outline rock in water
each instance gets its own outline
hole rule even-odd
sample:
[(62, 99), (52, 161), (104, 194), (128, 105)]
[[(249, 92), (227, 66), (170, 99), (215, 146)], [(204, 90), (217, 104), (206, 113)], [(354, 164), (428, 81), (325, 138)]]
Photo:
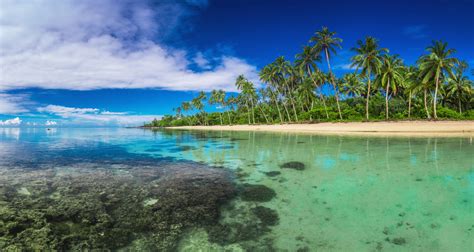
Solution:
[(268, 187), (263, 185), (245, 184), (244, 183), (241, 193), (241, 199), (244, 201), (250, 201), (265, 202), (269, 201), (274, 198), (276, 194), (274, 190)]
[(253, 207), (252, 212), (259, 218), (263, 225), (268, 226), (272, 226), (278, 224), (279, 220), (279, 217), (276, 211), (272, 209), (266, 207), (260, 206), (258, 206), (254, 208)]
[(298, 170), (303, 170), (305, 169), (305, 165), (301, 162), (295, 161), (291, 161), (293, 162), (288, 162), (281, 165), (280, 167), (282, 168)]

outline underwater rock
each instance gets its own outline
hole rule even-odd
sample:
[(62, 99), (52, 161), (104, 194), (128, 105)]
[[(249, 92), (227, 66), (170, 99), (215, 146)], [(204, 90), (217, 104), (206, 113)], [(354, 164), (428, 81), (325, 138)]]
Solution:
[(291, 161), (293, 162), (288, 162), (283, 164), (280, 166), (281, 168), (292, 169), (300, 171), (305, 169), (305, 165), (301, 162), (295, 161)]
[(406, 242), (405, 238), (398, 237), (400, 238), (395, 238), (391, 240), (392, 243), (398, 245), (404, 245)]
[(272, 189), (264, 185), (254, 184), (244, 184), (240, 195), (242, 200), (245, 201), (267, 202), (271, 200), (276, 196), (276, 192)]
[(272, 171), (268, 172), (263, 173), (269, 177), (273, 177), (277, 176), (281, 174), (281, 172), (277, 171)]
[(279, 221), (279, 217), (277, 212), (274, 210), (266, 207), (260, 206), (259, 206), (252, 209), (252, 212), (259, 218), (263, 225), (268, 226), (270, 226), (277, 225)]

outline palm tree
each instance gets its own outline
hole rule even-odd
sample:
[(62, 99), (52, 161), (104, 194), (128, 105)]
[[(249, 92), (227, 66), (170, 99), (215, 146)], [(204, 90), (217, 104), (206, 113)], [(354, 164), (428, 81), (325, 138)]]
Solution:
[(207, 124), (204, 112), (204, 106), (203, 102), (206, 98), (206, 95), (202, 90), (197, 97), (193, 99), (192, 99), (191, 103), (194, 108), (200, 111), (201, 116), (203, 117), (203, 121), (202, 121), (198, 119), (199, 121), (205, 125)]
[[(304, 69), (306, 73), (314, 84), (314, 89), (319, 87), (325, 82), (323, 81), (318, 83), (318, 77), (320, 77), (320, 71), (317, 67), (316, 63), (321, 61), (321, 57), (319, 52), (316, 52), (315, 48), (310, 46), (305, 46), (302, 52), (296, 55), (295, 66), (301, 69)], [(327, 118), (329, 118), (329, 115), (327, 111), (327, 108), (324, 97), (320, 91), (319, 96), (322, 102), (326, 113)], [(317, 74), (313, 74), (314, 71)]]
[(327, 64), (330, 77), (330, 81), (334, 88), (336, 101), (340, 119), (342, 119), (342, 115), (340, 107), (339, 100), (338, 90), (336, 86), (334, 75), (333, 75), (330, 63), (330, 53), (336, 54), (336, 48), (341, 48), (342, 39), (335, 37), (336, 33), (329, 31), (328, 27), (323, 27), (321, 31), (317, 31), (314, 36), (310, 40), (310, 42), (315, 42), (315, 47), (314, 45), (315, 50), (319, 52), (319, 53), (324, 52), (325, 54)]
[(408, 100), (408, 117), (410, 120), (411, 116), (412, 99), (414, 94), (416, 94), (418, 90), (417, 88), (417, 84), (420, 83), (418, 76), (418, 70), (415, 66), (410, 66), (405, 68), (403, 72), (404, 74), (404, 82), (400, 85), (403, 87), (405, 95), (407, 96)]
[(363, 84), (358, 75), (354, 73), (350, 73), (343, 76), (342, 81), (343, 81), (342, 88), (344, 92), (347, 96), (355, 97), (360, 96), (363, 92)]
[(255, 105), (255, 100), (256, 94), (255, 89), (252, 83), (246, 79), (243, 75), (239, 75), (236, 81), (237, 90), (238, 89), (242, 91), (241, 93), (242, 97), (246, 102), (248, 108), (249, 122), (250, 125), (250, 109), (252, 113), (253, 124), (255, 124), (255, 115), (254, 111)]
[[(211, 95), (209, 99), (209, 104), (214, 105), (222, 106), (223, 105), (225, 96), (225, 92), (222, 90), (212, 90)], [(223, 125), (222, 113), (219, 113), (220, 120), (220, 124)]]
[[(293, 100), (291, 89), (288, 80), (291, 76), (293, 70), (291, 65), (283, 56), (279, 56), (275, 61), (276, 70), (280, 77), (280, 81), (281, 79), (284, 86), (284, 88), (286, 95), (290, 102), (292, 106), (294, 115), (295, 116), (295, 120), (298, 121), (294, 99)], [(287, 110), (288, 116), (290, 118), (288, 111)]]
[(447, 92), (446, 95), (453, 100), (457, 102), (459, 113), (462, 114), (462, 102), (467, 102), (472, 95), (473, 91), (473, 82), (466, 77), (468, 76), (464, 76), (464, 72), (467, 67), (467, 63), (463, 63), (458, 66), (454, 75), (450, 78), (448, 80)]
[(388, 103), (390, 95), (390, 89), (394, 95), (397, 93), (397, 89), (401, 86), (404, 80), (403, 76), (403, 72), (404, 68), (401, 59), (398, 58), (398, 56), (391, 56), (386, 54), (381, 58), (383, 58), (383, 62), (380, 69), (380, 72), (375, 82), (381, 86), (381, 87), (385, 88), (385, 99), (386, 115), (386, 119), (390, 118), (389, 117), (389, 110)]
[(378, 44), (376, 39), (372, 37), (366, 37), (365, 41), (359, 40), (357, 43), (358, 47), (352, 48), (352, 51), (356, 52), (355, 56), (351, 58), (352, 63), (351, 67), (357, 66), (357, 69), (361, 68), (362, 72), (361, 74), (367, 78), (367, 83), (366, 106), (366, 119), (369, 120), (369, 102), (371, 90), (371, 78), (373, 73), (377, 74), (382, 63), (380, 58), (383, 53), (389, 50), (385, 48), (379, 48)]
[[(189, 102), (182, 102), (181, 105), (182, 110), (185, 112), (189, 111), (190, 109), (191, 111), (191, 103)], [(188, 118), (188, 124), (191, 125), (191, 123)]]
[(280, 95), (277, 86), (275, 78), (275, 68), (273, 64), (272, 64), (265, 66), (261, 71), (259, 75), (261, 81), (268, 84), (268, 89), (270, 92), (271, 97), (270, 95), (271, 100), (273, 100), (276, 105), (280, 120), (280, 124), (284, 122), (279, 105), (279, 97)]
[(419, 59), (419, 63), (420, 73), (423, 82), (428, 82), (434, 79), (435, 85), (435, 90), (433, 104), (434, 119), (437, 119), (437, 98), (440, 82), (444, 78), (446, 74), (450, 74), (452, 77), (452, 70), (458, 62), (457, 58), (449, 57), (456, 51), (453, 49), (447, 49), (448, 44), (441, 41), (434, 41), (431, 46), (426, 48), (429, 54), (423, 56)]

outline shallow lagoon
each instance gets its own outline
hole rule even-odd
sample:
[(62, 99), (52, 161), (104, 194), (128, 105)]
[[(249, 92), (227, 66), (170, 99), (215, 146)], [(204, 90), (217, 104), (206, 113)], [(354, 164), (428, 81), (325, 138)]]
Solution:
[[(257, 250), (267, 251), (469, 251), (474, 249), (474, 146), (471, 138), (437, 138), (351, 137), (245, 132), (153, 131), (136, 129), (0, 129), (0, 206), (2, 213), (0, 224), (0, 247), (13, 249), (25, 239), (37, 239), (36, 246), (54, 246), (53, 237), (61, 237), (66, 248), (82, 249), (110, 244), (109, 237), (122, 238), (113, 250), (128, 249), (153, 250), (156, 243), (163, 243), (165, 249), (187, 251)], [(71, 214), (59, 217), (44, 209), (45, 204), (67, 208)], [(187, 205), (196, 190), (208, 197)], [(30, 209), (13, 220), (6, 217), (19, 209)], [(146, 224), (130, 223), (134, 220), (156, 224), (150, 228)], [(172, 235), (156, 235), (157, 232), (172, 232)], [(102, 213), (103, 219), (94, 217), (96, 211)], [(86, 202), (91, 204), (90, 208), (78, 207)], [(101, 235), (93, 237), (91, 228)], [(73, 236), (74, 232), (83, 232), (82, 236)], [(164, 187), (176, 189), (170, 193)], [(216, 195), (212, 190), (225, 192)], [(216, 214), (206, 214), (216, 209)]]

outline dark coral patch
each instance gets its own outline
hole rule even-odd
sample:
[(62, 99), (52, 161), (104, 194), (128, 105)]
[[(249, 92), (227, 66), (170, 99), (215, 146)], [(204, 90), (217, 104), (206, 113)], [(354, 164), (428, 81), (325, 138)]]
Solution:
[(263, 225), (268, 226), (270, 226), (277, 225), (279, 221), (279, 217), (276, 211), (272, 209), (266, 207), (260, 206), (259, 206), (252, 209), (252, 212), (259, 218)]
[(265, 176), (266, 175), (269, 177), (273, 177), (278, 176), (282, 173), (278, 171), (271, 171), (269, 172), (265, 172)]
[(268, 187), (263, 185), (245, 184), (244, 184), (240, 195), (242, 200), (245, 201), (267, 202), (271, 200), (276, 196), (276, 192), (272, 189)]
[(305, 165), (301, 162), (295, 161), (291, 161), (293, 162), (288, 162), (283, 164), (280, 166), (281, 168), (290, 169), (298, 170), (300, 171), (305, 169)]

